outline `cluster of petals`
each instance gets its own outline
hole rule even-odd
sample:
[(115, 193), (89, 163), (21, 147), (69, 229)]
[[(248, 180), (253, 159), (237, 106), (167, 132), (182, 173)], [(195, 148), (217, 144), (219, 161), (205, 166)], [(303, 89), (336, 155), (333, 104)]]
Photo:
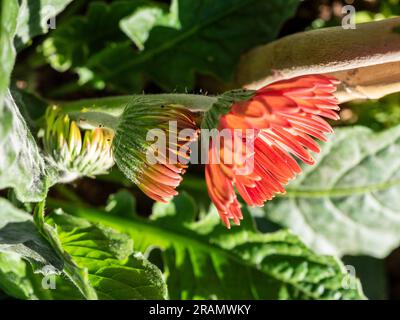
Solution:
[[(146, 195), (156, 201), (166, 203), (179, 193), (175, 190), (182, 180), (182, 176), (185, 172), (187, 168), (190, 156), (190, 149), (184, 148), (197, 139), (199, 131), (196, 125), (195, 116), (191, 111), (182, 106), (174, 105), (163, 106), (162, 114), (156, 115), (157, 127), (165, 133), (166, 141), (166, 150), (158, 150), (157, 158), (161, 160), (154, 164), (149, 164), (145, 158), (144, 154), (141, 155), (143, 161), (141, 173), (137, 178), (137, 185)], [(193, 133), (184, 137), (180, 136), (179, 132), (184, 129), (192, 129), (187, 131)], [(169, 121), (176, 121), (177, 127), (172, 129), (169, 125)], [(171, 144), (170, 140), (177, 140)], [(171, 134), (174, 138), (170, 139)], [(174, 159), (170, 160), (173, 155)]]
[[(236, 224), (240, 224), (242, 213), (236, 194), (235, 189), (249, 206), (263, 206), (265, 202), (272, 199), (276, 194), (285, 192), (284, 186), (292, 179), (301, 172), (301, 168), (295, 158), (309, 165), (314, 165), (314, 160), (310, 152), (319, 153), (320, 149), (318, 144), (315, 140), (327, 141), (327, 135), (333, 132), (331, 127), (324, 119), (338, 120), (338, 101), (333, 94), (339, 82), (331, 77), (320, 75), (307, 75), (273, 83), (259, 89), (250, 100), (233, 104), (229, 113), (221, 117), (218, 130), (238, 130), (253, 129), (254, 135), (250, 138), (243, 134), (242, 144), (248, 143), (247, 139), (252, 139), (252, 153), (247, 156), (253, 161), (233, 161), (229, 163), (223, 163), (227, 152), (235, 153), (235, 148), (223, 148), (217, 151), (216, 144), (210, 143), (208, 154), (209, 162), (206, 166), (205, 173), (209, 196), (215, 205), (224, 224), (229, 228), (231, 219)], [(244, 167), (251, 164), (249, 168)]]

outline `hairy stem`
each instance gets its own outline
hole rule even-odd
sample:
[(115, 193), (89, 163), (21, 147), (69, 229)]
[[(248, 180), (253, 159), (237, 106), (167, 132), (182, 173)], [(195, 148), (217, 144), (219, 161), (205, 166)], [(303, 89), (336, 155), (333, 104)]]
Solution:
[(56, 103), (59, 105), (68, 113), (86, 112), (90, 111), (95, 112), (101, 112), (106, 113), (112, 116), (120, 116), (127, 104), (133, 100), (136, 99), (148, 102), (164, 104), (181, 104), (193, 111), (207, 111), (216, 102), (217, 97), (189, 94), (149, 94), (147, 95), (130, 95), (110, 97), (79, 100), (71, 102), (66, 102)]
[(243, 87), (249, 89), (257, 89), (272, 82), (307, 74), (332, 74), (341, 80), (342, 84), (336, 94), (341, 102), (357, 99), (374, 99), (399, 91), (400, 73), (400, 17), (361, 24), (356, 25), (356, 29), (350, 29), (346, 30), (341, 27), (326, 28), (293, 34), (267, 44), (254, 48), (242, 56), (233, 83), (225, 84), (205, 77), (202, 82), (204, 89), (214, 92), (219, 92), (235, 88)]
[(79, 126), (84, 129), (92, 130), (96, 128), (101, 128), (103, 127), (115, 130), (119, 122), (119, 118), (104, 112), (98, 112), (91, 111), (87, 112), (70, 112), (69, 114), (72, 120), (75, 120)]
[(243, 86), (253, 89), (281, 78), (288, 78), (313, 73), (328, 73), (385, 63), (400, 61), (400, 33), (395, 31), (400, 25), (400, 17), (370, 23), (358, 24), (355, 29), (346, 30), (341, 27), (327, 28), (294, 34), (283, 38), (266, 45), (253, 49), (242, 57), (237, 74), (237, 82)]

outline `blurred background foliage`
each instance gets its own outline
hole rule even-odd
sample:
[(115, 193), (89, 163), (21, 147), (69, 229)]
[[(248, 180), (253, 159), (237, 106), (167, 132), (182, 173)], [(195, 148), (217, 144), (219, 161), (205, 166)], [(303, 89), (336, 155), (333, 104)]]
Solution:
[[(12, 82), (15, 90), (23, 90), (53, 101), (136, 93), (183, 92), (203, 93), (199, 79), (206, 76), (228, 82), (233, 75), (241, 53), (253, 47), (293, 33), (311, 29), (340, 25), (343, 5), (353, 4), (357, 11), (356, 22), (366, 22), (400, 15), (400, 0), (320, 0), (258, 1), (252, 6), (242, 6), (247, 1), (236, 1), (234, 6), (221, 1), (221, 6), (214, 6), (215, 12), (207, 12), (207, 6), (196, 7), (193, 1), (173, 1), (172, 6), (168, 0), (148, 1), (97, 1), (75, 0), (56, 18), (57, 27), (46, 35), (39, 36), (27, 43), (20, 42)], [(94, 179), (85, 178), (68, 185), (58, 185), (49, 192), (52, 198), (77, 202), (86, 202), (95, 206), (106, 206), (109, 195), (115, 193), (123, 187), (136, 198), (136, 212), (143, 217), (151, 214), (153, 202), (146, 197), (114, 167), (111, 174)], [(367, 296), (371, 298), (400, 298), (400, 249), (396, 249), (385, 260), (362, 256), (344, 256), (345, 263), (354, 266), (363, 284)], [(400, 94), (394, 94), (375, 101), (356, 101), (342, 104), (341, 120), (333, 125), (344, 127), (363, 124), (377, 133), (400, 124)], [(192, 166), (179, 189), (195, 196), (200, 212), (207, 212), (209, 204), (201, 166)], [(265, 231), (278, 230), (280, 226), (264, 218), (259, 227)]]

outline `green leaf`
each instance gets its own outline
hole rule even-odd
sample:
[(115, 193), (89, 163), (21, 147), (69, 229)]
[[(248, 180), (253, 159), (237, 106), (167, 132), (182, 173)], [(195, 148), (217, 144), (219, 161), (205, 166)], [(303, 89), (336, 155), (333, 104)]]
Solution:
[[(135, 242), (135, 250), (148, 251), (155, 246), (163, 249), (164, 263), (170, 297), (176, 299), (209, 298), (224, 299), (360, 299), (364, 297), (358, 281), (345, 273), (343, 265), (333, 257), (317, 255), (303, 245), (297, 237), (286, 231), (270, 234), (260, 234), (255, 230), (250, 216), (246, 217), (244, 224), (229, 231), (220, 223), (217, 212), (213, 209), (206, 217), (196, 222), (188, 218), (197, 215), (192, 201), (188, 201), (187, 194), (174, 199), (173, 204), (157, 205), (154, 210), (154, 215), (150, 221), (139, 217), (127, 219), (109, 215), (100, 210), (78, 207), (70, 203), (50, 202), (54, 206), (62, 206), (65, 210), (92, 221), (102, 223), (129, 234)], [(347, 279), (353, 285), (346, 287)], [(173, 208), (181, 210), (176, 213)]]
[(64, 250), (70, 254), (73, 259), (79, 266), (88, 270), (90, 283), (96, 291), (99, 299), (162, 299), (166, 297), (166, 286), (162, 278), (161, 272), (138, 253), (134, 253), (132, 240), (128, 236), (118, 233), (111, 229), (91, 224), (86, 220), (62, 214), (53, 214), (48, 222), (55, 226)]
[(40, 118), (44, 116), (46, 110), (49, 104), (37, 96), (33, 94), (23, 90), (17, 88), (12, 86), (10, 90), (13, 98), (29, 128), (34, 135), (36, 134), (39, 128), (38, 122)]
[(20, 299), (32, 299), (36, 298), (33, 286), (31, 281), (28, 277), (28, 268), (27, 264), (23, 261), (19, 254), (8, 252), (9, 253), (0, 252), (0, 287), (4, 292), (13, 297)]
[(400, 239), (400, 126), (376, 134), (367, 128), (360, 127), (337, 129), (332, 140), (322, 146), (322, 152), (316, 156), (317, 165), (305, 167), (302, 175), (290, 183), (287, 189), (287, 195), (268, 202), (263, 209), (255, 208), (250, 210), (258, 217), (263, 216), (290, 229), (295, 233), (307, 244), (319, 252), (337, 255), (350, 254), (364, 254), (376, 257), (384, 257), (400, 244)]
[(53, 29), (56, 28), (57, 23), (55, 18), (57, 14), (63, 10), (73, 0), (21, 0), (19, 9), (17, 29), (15, 42), (18, 49), (25, 45), (34, 37), (41, 34), (49, 32), (49, 27)]
[[(117, 1), (109, 5), (99, 2), (90, 3), (86, 17), (76, 16), (72, 18), (66, 23), (59, 26), (43, 44), (43, 53), (53, 68), (59, 71), (65, 71), (71, 68), (78, 72), (81, 78), (80, 83), (90, 81), (97, 86), (104, 86), (101, 72), (93, 73), (94, 69), (90, 67), (91, 61), (109, 51), (118, 52), (118, 55), (113, 57), (113, 62), (117, 64), (123, 60), (130, 59), (134, 52), (130, 47), (130, 41), (119, 28), (119, 21), (123, 18), (130, 15), (138, 6), (148, 2), (142, 1)], [(136, 74), (132, 73), (127, 73), (119, 79), (115, 78), (113, 84), (119, 87), (123, 87), (136, 88), (140, 80)]]
[(31, 263), (35, 271), (45, 274), (49, 266), (53, 268), (55, 272), (60, 272), (63, 268), (63, 262), (53, 251), (51, 247), (41, 236), (36, 229), (31, 215), (23, 211), (16, 208), (6, 200), (0, 197), (0, 252), (13, 253), (17, 254)]
[[(20, 1), (14, 0), (8, 0), (0, 2), (0, 46), (1, 50), (0, 61), (0, 118), (3, 119), (7, 116), (7, 112), (3, 110), (3, 100), (10, 81), (10, 76), (14, 66), (16, 55), (16, 51), (14, 45), (15, 41), (18, 47), (25, 43), (34, 36), (48, 31), (47, 20), (62, 10), (71, 0), (24, 0)], [(3, 128), (0, 128), (0, 136), (3, 136)]]
[[(59, 286), (70, 291), (73, 286), (69, 279), (62, 276), (67, 275), (88, 298), (95, 298), (90, 293), (90, 285), (85, 282), (85, 270), (82, 270), (75, 266), (68, 255), (60, 250), (54, 250), (54, 244), (57, 240), (54, 231), (49, 245), (49, 238), (43, 237), (37, 229), (31, 215), (12, 206), (7, 200), (0, 198), (0, 287), (9, 294), (18, 298), (31, 299), (35, 298), (50, 299), (54, 298), (54, 294), (48, 290), (43, 288), (43, 283), (44, 277), (55, 277)], [(41, 227), (49, 233), (51, 233), (51, 227), (46, 224)], [(28, 261), (30, 266), (23, 262), (18, 257)], [(10, 270), (10, 263), (13, 263), (13, 270)], [(75, 287), (74, 291), (76, 296), (78, 291)]]
[(380, 9), (379, 11), (386, 17), (391, 17), (398, 16), (400, 13), (400, 1), (398, 0), (382, 0), (380, 3)]
[(168, 8), (164, 5), (159, 3), (150, 3), (142, 6), (131, 15), (122, 19), (119, 24), (121, 29), (135, 44), (141, 51), (145, 48), (145, 43), (148, 39), (150, 35), (150, 32), (154, 27), (159, 26), (174, 28), (179, 30), (179, 19), (176, 5), (176, 1), (169, 12), (167, 12)]
[[(18, 299), (31, 300), (35, 300), (39, 299), (44, 300), (48, 300), (65, 299), (66, 296), (69, 299), (81, 299), (83, 298), (75, 286), (67, 279), (61, 275), (51, 274), (45, 275), (33, 272), (31, 265), (24, 260), (19, 255), (9, 252), (7, 253), (0, 253), (0, 288), (10, 296)], [(54, 290), (53, 283), (58, 290)]]
[[(210, 74), (226, 81), (231, 79), (241, 54), (246, 50), (274, 39), (278, 33), (281, 26), (296, 11), (299, 0), (282, 1), (278, 0), (261, 1), (251, 0), (233, 0), (225, 1), (203, 0), (173, 0), (169, 11), (165, 10), (164, 6), (138, 1), (129, 7), (123, 2), (116, 2), (107, 7), (99, 4), (91, 5), (86, 19), (79, 18), (57, 29), (43, 47), (45, 55), (52, 65), (59, 70), (83, 68), (91, 80), (101, 81), (126, 91), (139, 90), (142, 85), (142, 74), (149, 77), (164, 89), (193, 89), (196, 74)], [(139, 50), (132, 49), (130, 39), (135, 42)], [(106, 31), (98, 34), (98, 29)], [(118, 10), (118, 14), (110, 14)], [(124, 11), (118, 9), (124, 7)], [(122, 31), (118, 29), (118, 23)]]
[[(1, 1), (0, 6), (0, 46), (1, 50), (0, 61), (0, 119), (5, 122), (10, 119), (10, 116), (3, 107), (3, 100), (9, 85), (10, 77), (14, 65), (16, 54), (15, 49), (13, 45), (13, 41), (16, 30), (17, 17), (18, 13), (18, 0), (10, 0), (8, 1)], [(7, 131), (7, 127), (0, 126), (0, 136), (4, 136)]]
[(67, 299), (72, 300), (80, 300), (84, 298), (76, 287), (67, 278), (60, 275), (52, 274), (44, 276), (42, 274), (34, 273), (30, 265), (28, 264), (17, 255), (12, 253), (0, 253), (0, 288), (6, 292), (10, 296), (20, 299), (25, 299), (57, 300)]
[(0, 157), (0, 189), (11, 187), (15, 190), (18, 200), (25, 202), (36, 202), (42, 200), (46, 195), (49, 182), (45, 168), (45, 163), (39, 152), (38, 147), (9, 91), (7, 90), (3, 107), (0, 125), (0, 146), (1, 150)]
[[(93, 225), (86, 220), (59, 213), (55, 213), (44, 223), (37, 214), (36, 218), (38, 223), (63, 261), (54, 253), (51, 248), (35, 229), (31, 216), (14, 208), (12, 213), (6, 205), (11, 206), (6, 200), (0, 199), (1, 213), (5, 213), (9, 220), (13, 221), (14, 225), (0, 216), (0, 287), (11, 296), (23, 299), (39, 298), (44, 299), (81, 299), (85, 297), (91, 299), (97, 298), (104, 299), (164, 299), (167, 294), (166, 286), (160, 271), (139, 253), (134, 253), (132, 241), (128, 236), (116, 232), (109, 228)], [(31, 272), (29, 266), (19, 259), (20, 256), (36, 264), (40, 264), (46, 267), (55, 265), (56, 270), (64, 270), (65, 274), (72, 280), (76, 287), (65, 277), (54, 275), (55, 286), (52, 290), (43, 288), (43, 277)], [(57, 265), (45, 259), (50, 252), (52, 258), (57, 260)], [(22, 219), (29, 219), (23, 221), (31, 226), (32, 230), (18, 222)], [(2, 221), (6, 222), (3, 228)], [(31, 247), (38, 250), (34, 251)]]
[(111, 195), (108, 200), (105, 209), (108, 213), (116, 215), (124, 216), (125, 217), (130, 218), (136, 215), (136, 202), (135, 198), (131, 197), (127, 190), (121, 190), (116, 193)]
[(165, 225), (173, 225), (177, 222), (176, 219), (176, 214), (180, 212), (179, 223), (189, 223), (195, 220), (197, 212), (197, 208), (196, 203), (193, 198), (189, 196), (185, 191), (174, 201), (172, 201), (166, 204), (160, 202), (156, 202), (153, 207), (153, 211), (150, 218), (155, 221), (165, 223)]

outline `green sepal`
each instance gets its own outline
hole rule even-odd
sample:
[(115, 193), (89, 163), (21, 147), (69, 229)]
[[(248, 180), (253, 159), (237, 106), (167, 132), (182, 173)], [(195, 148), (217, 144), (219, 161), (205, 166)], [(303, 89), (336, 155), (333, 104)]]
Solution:
[(208, 111), (205, 112), (201, 125), (201, 129), (208, 129), (210, 130), (218, 127), (219, 121), (221, 117), (226, 114), (230, 111), (233, 104), (239, 102), (245, 101), (250, 99), (254, 96), (255, 92), (254, 90), (248, 90), (238, 89), (234, 90), (228, 91), (219, 96), (217, 100)]

